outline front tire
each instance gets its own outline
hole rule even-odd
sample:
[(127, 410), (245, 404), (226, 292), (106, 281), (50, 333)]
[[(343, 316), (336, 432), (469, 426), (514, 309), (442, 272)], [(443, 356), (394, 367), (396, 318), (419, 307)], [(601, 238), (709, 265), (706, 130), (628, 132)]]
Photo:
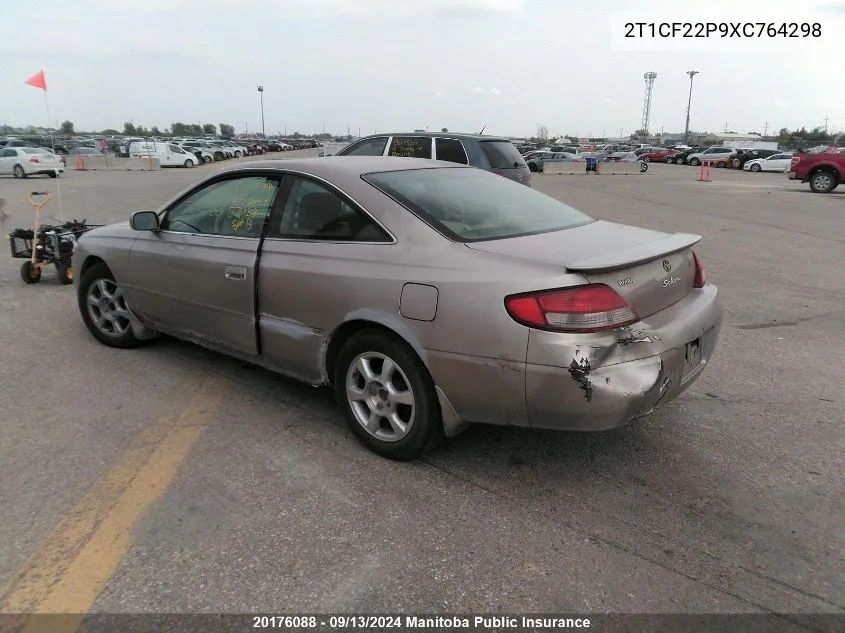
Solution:
[(754, 164), (750, 166), (750, 171), (755, 172), (760, 172), (761, 170), (761, 166), (758, 164)]
[(20, 274), (23, 281), (27, 284), (34, 284), (39, 282), (41, 278), (41, 269), (38, 265), (33, 265), (31, 261), (26, 261), (21, 265)]
[(652, 160), (650, 156), (644, 156), (642, 159), (642, 161), (647, 163), (652, 161), (650, 160)]
[(194, 167), (194, 161), (190, 159), (186, 159), (184, 163), (184, 167), (186, 168), (190, 168)]
[(115, 281), (108, 267), (103, 262), (92, 266), (82, 275), (78, 289), (78, 303), (83, 322), (94, 337), (105, 345), (117, 348), (134, 348), (142, 342), (135, 337), (131, 325), (130, 314), (121, 290)]
[(396, 337), (378, 330), (364, 330), (355, 335), (343, 344), (339, 353), (334, 374), (334, 386), (338, 402), (353, 433), (361, 443), (376, 453), (389, 459), (404, 460), (416, 458), (433, 445), (442, 435), (442, 423), (439, 405), (433, 382), (425, 366), (412, 348)]
[(49, 174), (48, 174), (50, 178), (57, 178), (58, 176), (58, 172), (56, 171), (52, 171), (54, 172), (49, 172)]
[(666, 163), (669, 164), (674, 164), (675, 160), (674, 157), (667, 157), (666, 159)]

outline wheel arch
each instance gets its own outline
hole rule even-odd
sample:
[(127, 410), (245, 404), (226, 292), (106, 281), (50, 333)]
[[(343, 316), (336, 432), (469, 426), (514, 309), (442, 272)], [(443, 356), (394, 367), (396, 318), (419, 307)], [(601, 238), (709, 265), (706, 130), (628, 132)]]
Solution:
[(111, 272), (111, 270), (103, 259), (98, 256), (94, 255), (88, 255), (83, 261), (80, 267), (78, 276), (81, 280), (82, 275), (88, 270), (92, 267), (98, 264), (102, 264), (106, 266)]
[(343, 344), (359, 332), (370, 329), (379, 330), (398, 339), (411, 347), (430, 373), (430, 369), (427, 357), (427, 353), (409, 327), (395, 319), (390, 319), (374, 314), (361, 314), (352, 316), (334, 329), (324, 340), (322, 347), (322, 370), (324, 383), (331, 387), (339, 354)]
[(831, 174), (836, 178), (837, 182), (841, 182), (843, 179), (842, 175), (836, 167), (832, 165), (828, 164), (820, 164), (822, 165), (817, 165), (810, 169), (807, 175), (808, 179), (809, 178), (820, 172), (827, 172)]

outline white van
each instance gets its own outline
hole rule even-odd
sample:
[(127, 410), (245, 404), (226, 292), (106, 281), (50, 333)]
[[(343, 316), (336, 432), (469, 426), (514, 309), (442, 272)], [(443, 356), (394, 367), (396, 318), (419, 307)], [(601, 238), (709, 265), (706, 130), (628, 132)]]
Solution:
[(176, 166), (193, 167), (198, 164), (199, 160), (195, 154), (172, 143), (166, 142), (145, 141), (143, 142), (132, 142), (129, 148), (129, 156), (135, 158), (155, 158), (159, 160), (160, 166)]

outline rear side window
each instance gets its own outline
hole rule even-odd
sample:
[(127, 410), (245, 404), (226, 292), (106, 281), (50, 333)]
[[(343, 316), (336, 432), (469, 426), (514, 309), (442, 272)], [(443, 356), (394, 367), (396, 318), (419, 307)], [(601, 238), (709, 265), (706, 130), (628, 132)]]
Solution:
[(393, 137), (388, 155), (398, 157), (406, 157), (432, 159), (432, 154), (431, 149), (432, 139), (425, 137)]
[(481, 141), (479, 144), (490, 163), (492, 169), (510, 169), (524, 167), (525, 163), (523, 158), (519, 153), (514, 145), (508, 141)]
[(320, 183), (303, 178), (290, 176), (286, 177), (292, 185), (278, 224), (270, 227), (269, 236), (291, 239), (323, 240), (349, 242), (390, 242), (391, 238), (366, 215), (347, 200)]
[(484, 170), (458, 167), (445, 167), (366, 174), (364, 179), (404, 206), (447, 238), (455, 241), (470, 242), (504, 238), (560, 230), (593, 221), (590, 217), (555, 199), (530, 188)]
[(437, 160), (447, 161), (462, 164), (468, 164), (468, 158), (461, 142), (455, 139), (447, 139), (437, 138), (435, 142), (436, 156)]
[(348, 150), (340, 152), (340, 155), (349, 156), (382, 156), (387, 142), (387, 137), (380, 137), (364, 141), (351, 147)]

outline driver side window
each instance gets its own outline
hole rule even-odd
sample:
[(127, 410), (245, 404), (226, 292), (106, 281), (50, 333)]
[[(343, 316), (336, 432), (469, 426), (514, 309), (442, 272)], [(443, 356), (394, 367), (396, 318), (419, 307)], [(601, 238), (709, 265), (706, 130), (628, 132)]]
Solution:
[(172, 207), (167, 213), (162, 225), (162, 230), (184, 233), (259, 238), (262, 232), (266, 219), (269, 215), (279, 188), (279, 179), (261, 176), (246, 176), (214, 182), (196, 191)]

